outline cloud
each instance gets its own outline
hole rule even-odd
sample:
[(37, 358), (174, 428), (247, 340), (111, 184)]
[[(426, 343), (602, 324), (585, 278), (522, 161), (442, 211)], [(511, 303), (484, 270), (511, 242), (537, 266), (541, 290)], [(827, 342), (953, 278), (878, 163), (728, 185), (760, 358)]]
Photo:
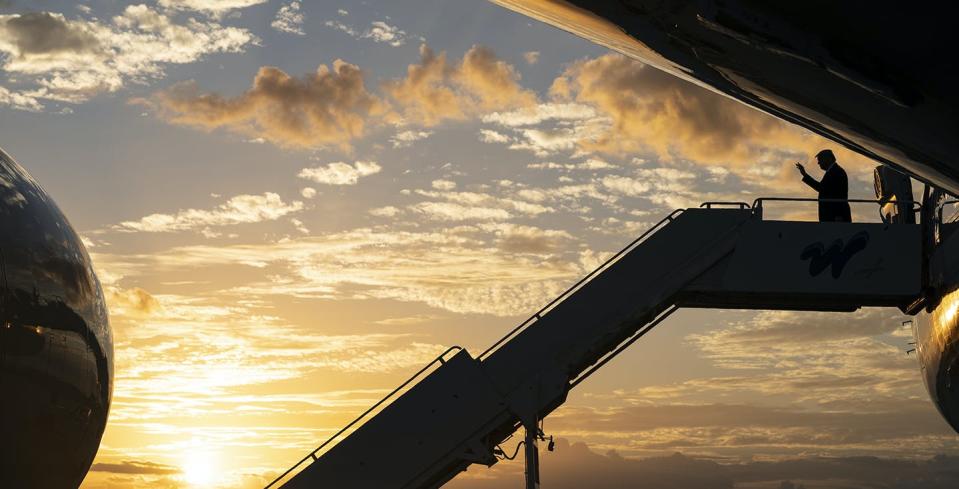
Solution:
[(394, 47), (402, 46), (406, 41), (406, 33), (395, 26), (392, 26), (382, 21), (374, 21), (369, 29), (364, 33), (362, 37), (374, 40), (375, 42), (386, 43)]
[[(835, 145), (809, 132), (727, 98), (720, 96), (661, 71), (619, 55), (612, 54), (573, 63), (552, 85), (551, 93), (556, 101), (573, 101), (594, 107), (612, 122), (605, 130), (579, 139), (574, 144), (583, 152), (600, 151), (617, 155), (652, 151), (665, 160), (686, 159), (703, 165), (732, 167), (741, 176), (759, 183), (770, 183), (770, 176), (795, 177), (792, 173), (784, 172), (784, 160), (807, 157), (818, 149)], [(867, 160), (841, 148), (835, 148), (842, 153), (840, 160), (859, 168), (871, 165)]]
[(145, 474), (156, 475), (175, 474), (181, 472), (178, 468), (171, 466), (149, 462), (141, 461), (124, 461), (117, 463), (106, 463), (100, 462), (93, 464), (90, 470), (94, 472), (104, 472), (118, 474)]
[(852, 314), (802, 312), (770, 311), (744, 315), (735, 312), (732, 320), (720, 320), (716, 330), (686, 336), (686, 342), (697, 350), (697, 356), (712, 363), (718, 371), (712, 378), (690, 380), (674, 384), (644, 387), (634, 395), (625, 393), (620, 396), (642, 402), (665, 400), (682, 403), (696, 403), (721, 399), (738, 399), (760, 396), (768, 400), (787, 399), (811, 408), (834, 412), (861, 413), (924, 411), (926, 416), (914, 416), (942, 430), (945, 424), (930, 409), (914, 359), (904, 355), (905, 341), (900, 336), (902, 315), (882, 309), (863, 309)]
[(399, 132), (390, 139), (390, 141), (394, 148), (398, 148), (409, 147), (416, 141), (422, 140), (427, 138), (434, 133), (431, 131), (421, 131), (408, 130)]
[(328, 20), (323, 24), (327, 26), (345, 33), (353, 37), (359, 37), (360, 33), (351, 26), (342, 22), (333, 20)]
[[(487, 48), (474, 45), (455, 66), (447, 62), (445, 53), (436, 54), (424, 44), (421, 48), (421, 62), (408, 67), (406, 77), (385, 81), (381, 87), (384, 98), (367, 90), (360, 67), (338, 60), (331, 67), (320, 66), (316, 72), (297, 80), (276, 67), (261, 67), (250, 89), (237, 97), (227, 97), (214, 93), (203, 93), (194, 81), (181, 82), (146, 99), (135, 99), (131, 102), (149, 107), (169, 122), (211, 130), (224, 128), (254, 140), (259, 138), (284, 147), (307, 148), (335, 147), (348, 152), (354, 140), (365, 136), (369, 127), (410, 125), (431, 126), (447, 120), (461, 120), (480, 113), (526, 106), (536, 102), (535, 94), (519, 86), (519, 76), (511, 66), (500, 60)], [(400, 147), (429, 135), (431, 131), (420, 129), (406, 129), (398, 133), (390, 142)]]
[(441, 316), (425, 314), (420, 315), (397, 317), (392, 317), (375, 321), (375, 324), (379, 324), (389, 326), (407, 326), (428, 323), (444, 318)]
[[(555, 245), (570, 238), (557, 231), (495, 225), (508, 213), (503, 210), (444, 203), (430, 203), (409, 208), (439, 222), (456, 222), (457, 227), (426, 232), (387, 231), (363, 228), (311, 236), (297, 236), (270, 243), (211, 246), (196, 245), (175, 247), (151, 254), (137, 255), (99, 253), (93, 258), (100, 267), (121, 272), (126, 280), (136, 280), (144, 275), (198, 273), (202, 269), (225, 266), (260, 269), (265, 278), (243, 283), (218, 292), (218, 297), (264, 298), (270, 302), (275, 297), (346, 299), (390, 299), (420, 303), (454, 312), (505, 315), (519, 314), (533, 310), (563, 290), (574, 278), (582, 273), (577, 260), (545, 259), (537, 255), (544, 252), (559, 253), (564, 249)], [(173, 314), (169, 297), (159, 296), (165, 314)], [(462, 225), (468, 216), (480, 221), (477, 226)]]
[(300, 193), (302, 197), (306, 199), (310, 199), (314, 198), (317, 194), (317, 192), (315, 188), (311, 187), (305, 187), (301, 189)]
[(701, 89), (668, 74), (618, 55), (605, 56), (576, 63), (554, 82), (553, 94), (594, 105), (612, 118), (614, 131), (607, 138), (596, 143), (597, 149), (622, 152), (635, 152), (652, 147), (661, 155), (669, 157), (674, 151), (685, 157), (708, 161), (745, 160), (750, 154), (748, 145), (755, 141), (780, 140), (787, 131), (796, 131), (784, 123), (745, 106)]
[(277, 12), (271, 24), (272, 28), (278, 31), (303, 36), (305, 34), (302, 27), (305, 20), (304, 14), (300, 12), (301, 6), (299, 1), (294, 0), (282, 6)]
[(425, 44), (420, 47), (421, 62), (408, 66), (406, 78), (389, 81), (383, 84), (383, 90), (399, 108), (406, 123), (433, 126), (445, 120), (461, 120), (470, 115), (485, 111), (497, 110), (534, 104), (535, 94), (519, 86), (519, 76), (512, 66), (499, 59), (487, 47), (473, 46), (464, 56), (461, 62), (455, 65), (448, 63), (445, 53), (436, 54)]
[(523, 57), (526, 62), (531, 65), (537, 64), (539, 60), (540, 56), (540, 51), (528, 51), (523, 53)]
[(448, 180), (440, 179), (431, 181), (431, 187), (436, 190), (442, 190), (446, 191), (455, 189), (457, 185), (455, 182)]
[(481, 221), (494, 220), (506, 220), (511, 218), (512, 216), (507, 210), (495, 208), (484, 207), (466, 206), (455, 203), (445, 202), (423, 202), (421, 203), (412, 205), (410, 209), (425, 216), (431, 220), (448, 221), (458, 221), (477, 220)]
[(600, 115), (593, 106), (579, 103), (566, 103), (546, 102), (505, 112), (494, 112), (483, 116), (481, 120), (486, 123), (492, 123), (507, 127), (516, 127), (531, 126), (550, 121), (570, 122), (585, 121), (596, 118)]
[(13, 92), (2, 86), (0, 86), (0, 106), (9, 106), (15, 109), (27, 111), (37, 112), (41, 111), (44, 107), (36, 98), (22, 93)]
[[(571, 406), (549, 418), (555, 432), (608, 441), (619, 433), (634, 440), (630, 445), (633, 451), (657, 452), (692, 449), (715, 456), (739, 457), (749, 452), (768, 455), (811, 450), (825, 454), (856, 454), (865, 447), (874, 453), (880, 452), (895, 453), (902, 442), (928, 438), (927, 443), (912, 447), (917, 455), (941, 448), (949, 435), (948, 426), (934, 417), (923, 403), (910, 403), (907, 409), (888, 411), (867, 408), (856, 411), (828, 410), (810, 410), (794, 407), (712, 403), (645, 403), (634, 406), (620, 406), (609, 408)], [(916, 421), (910, 425), (894, 422), (904, 415)], [(957, 448), (953, 441), (949, 446)]]
[(222, 15), (233, 10), (245, 8), (265, 3), (269, 0), (158, 0), (160, 6), (176, 10), (192, 10), (199, 11), (214, 15)]
[(576, 151), (575, 156), (588, 153), (582, 151), (581, 146), (586, 142), (596, 140), (608, 132), (611, 124), (610, 119), (600, 113), (593, 107), (587, 104), (546, 102), (533, 105), (510, 111), (489, 113), (482, 117), (482, 122), (495, 124), (513, 130), (514, 135), (498, 138), (497, 142), (510, 143), (510, 149), (531, 151), (538, 156), (544, 157), (562, 151)]
[(394, 217), (401, 213), (401, 210), (393, 206), (385, 206), (383, 207), (375, 208), (368, 211), (370, 215), (378, 217)]
[(618, 193), (631, 197), (650, 196), (657, 200), (663, 196), (679, 193), (684, 194), (690, 194), (699, 176), (692, 172), (666, 167), (658, 168), (641, 168), (634, 171), (633, 177), (611, 175), (600, 179), (603, 186)]
[[(404, 45), (407, 40), (407, 33), (395, 26), (390, 25), (384, 21), (373, 21), (367, 29), (361, 30), (353, 26), (337, 20), (328, 20), (324, 24), (328, 27), (338, 30), (348, 35), (357, 39), (369, 39), (375, 42), (389, 44), (390, 46), (397, 47)], [(341, 9), (337, 12), (342, 16), (348, 15), (347, 11)]]
[(305, 168), (298, 173), (298, 177), (318, 183), (329, 185), (354, 185), (363, 177), (379, 173), (382, 169), (376, 162), (368, 161), (357, 161), (352, 165), (348, 163), (340, 162), (334, 162), (322, 167)]
[(527, 168), (534, 169), (550, 169), (573, 170), (601, 170), (617, 168), (618, 167), (606, 161), (596, 158), (589, 158), (585, 161), (580, 163), (567, 163), (545, 162), (531, 163), (527, 165)]
[[(484, 210), (478, 210), (474, 213), (467, 212), (468, 215), (478, 215), (483, 214), (490, 218), (494, 216), (504, 219), (509, 218), (511, 212), (532, 216), (554, 212), (552, 208), (534, 202), (486, 193), (463, 191), (448, 190), (416, 190), (416, 194), (428, 198), (442, 200), (457, 204), (453, 206), (435, 206), (441, 208), (457, 209), (471, 207)], [(489, 212), (492, 210), (501, 210), (505, 212)], [(433, 203), (423, 203), (432, 206)]]
[[(23, 88), (15, 91), (34, 100), (46, 99), (74, 103), (82, 102), (99, 93), (116, 91), (130, 82), (140, 83), (163, 76), (164, 65), (191, 63), (213, 53), (242, 51), (258, 39), (245, 29), (223, 26), (216, 22), (194, 20), (179, 24), (167, 15), (145, 5), (129, 6), (108, 22), (95, 19), (69, 19), (58, 13), (41, 12), (0, 16), (0, 68), (16, 77)], [(35, 109), (35, 104), (21, 102), (13, 107)]]
[(148, 315), (159, 310), (161, 306), (159, 302), (155, 297), (145, 290), (139, 287), (135, 287), (128, 289), (123, 289), (116, 287), (107, 287), (105, 290), (106, 300), (110, 310), (111, 314), (118, 314), (128, 316), (135, 316)]
[(226, 202), (210, 210), (198, 209), (185, 209), (172, 214), (155, 213), (135, 221), (126, 221), (113, 226), (113, 230), (121, 232), (171, 232), (200, 229), (212, 226), (222, 226), (275, 220), (303, 209), (303, 203), (298, 201), (285, 203), (278, 194), (269, 192), (261, 195), (238, 195), (231, 198)]
[(382, 115), (387, 110), (381, 100), (366, 90), (361, 70), (354, 65), (336, 59), (331, 69), (324, 65), (301, 79), (294, 78), (275, 67), (260, 67), (250, 89), (238, 97), (228, 98), (212, 93), (201, 93), (195, 82), (183, 82), (156, 93), (150, 100), (136, 100), (156, 109), (161, 116), (171, 122), (207, 129), (225, 128), (249, 136), (261, 137), (277, 145), (306, 148), (319, 148), (333, 145), (347, 150), (352, 140), (364, 135), (368, 117)]
[(309, 234), (310, 231), (301, 220), (294, 218), (290, 218), (290, 222), (299, 233), (304, 234)]
[(480, 141), (487, 143), (497, 143), (504, 144), (509, 143), (512, 139), (508, 136), (499, 132), (493, 130), (485, 129), (480, 129)]
[(96, 52), (102, 48), (96, 32), (90, 24), (80, 21), (67, 21), (63, 15), (46, 12), (36, 12), (19, 15), (2, 16), (2, 37), (7, 52), (21, 59), (34, 55), (55, 55), (59, 53), (85, 53)]
[[(625, 457), (614, 451), (601, 455), (583, 443), (572, 443), (560, 437), (553, 452), (542, 452), (540, 456), (542, 483), (558, 489), (576, 489), (587, 487), (598, 489), (617, 489), (636, 486), (640, 481), (643, 486), (664, 489), (731, 489), (735, 487), (751, 487), (773, 489), (823, 488), (876, 489), (945, 489), (959, 483), (959, 458), (942, 455), (919, 459), (898, 456), (885, 458), (869, 457), (819, 457), (811, 456), (781, 460), (729, 463), (675, 453), (671, 455), (639, 459)], [(523, 481), (522, 463), (502, 461), (491, 470), (478, 466), (447, 484), (452, 489), (486, 489), (521, 486)]]
[(562, 250), (564, 244), (575, 239), (567, 231), (543, 229), (535, 227), (505, 223), (491, 224), (480, 226), (485, 230), (492, 232), (497, 238), (497, 246), (504, 251), (515, 253), (548, 254)]

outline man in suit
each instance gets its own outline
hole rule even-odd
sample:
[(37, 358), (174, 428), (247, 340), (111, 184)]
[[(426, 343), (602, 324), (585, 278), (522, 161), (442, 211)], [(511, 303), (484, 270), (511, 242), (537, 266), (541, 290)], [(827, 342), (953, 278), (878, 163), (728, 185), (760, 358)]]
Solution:
[(801, 174), (803, 182), (818, 192), (818, 197), (820, 201), (818, 205), (819, 217), (820, 222), (851, 222), (851, 212), (848, 202), (824, 202), (823, 200), (829, 199), (833, 200), (838, 199), (844, 200), (848, 199), (848, 180), (846, 172), (839, 166), (832, 151), (827, 149), (816, 154), (818, 166), (825, 172), (821, 181), (817, 181), (807, 173), (802, 164), (796, 163), (797, 168)]

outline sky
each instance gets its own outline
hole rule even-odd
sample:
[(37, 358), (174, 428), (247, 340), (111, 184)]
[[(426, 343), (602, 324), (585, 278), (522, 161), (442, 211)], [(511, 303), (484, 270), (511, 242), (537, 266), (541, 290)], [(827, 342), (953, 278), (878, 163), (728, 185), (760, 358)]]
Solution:
[[(801, 160), (817, 176), (812, 154), (832, 147), (850, 176), (852, 198), (870, 198), (873, 163), (812, 134), (487, 2), (460, 0), (348, 1), (160, 0), (143, 3), (1, 0), (0, 5), (0, 144), (51, 194), (84, 239), (107, 296), (116, 342), (115, 397), (99, 454), (82, 488), (259, 488), (448, 347), (460, 344), (475, 355), (673, 209), (716, 200), (750, 202), (760, 196), (811, 196), (792, 164)], [(682, 310), (571, 393), (568, 402), (545, 421), (546, 432), (558, 440), (556, 452), (543, 454), (543, 487), (672, 487), (695, 488), (955, 487), (959, 458), (957, 438), (926, 397), (915, 358), (904, 354), (912, 335), (898, 310), (867, 309), (846, 314), (738, 311)], [(449, 485), (461, 489), (521, 487), (521, 458), (488, 468), (476, 465)], [(800, 206), (769, 209), (767, 217), (812, 219), (816, 209)], [(856, 220), (876, 220), (874, 208), (854, 208)]]

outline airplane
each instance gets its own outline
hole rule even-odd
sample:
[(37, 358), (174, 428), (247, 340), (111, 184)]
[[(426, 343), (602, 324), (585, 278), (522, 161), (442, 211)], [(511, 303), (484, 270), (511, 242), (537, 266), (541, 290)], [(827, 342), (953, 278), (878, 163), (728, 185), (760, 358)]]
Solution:
[[(565, 401), (567, 393), (681, 307), (851, 311), (866, 306), (896, 307), (913, 317), (916, 352), (930, 397), (948, 423), (959, 432), (959, 265), (954, 258), (959, 245), (956, 220), (943, 217), (943, 207), (959, 194), (956, 82), (959, 74), (952, 57), (941, 54), (959, 43), (946, 4), (899, 6), (883, 2), (810, 0), (799, 4), (753, 0), (491, 0), (497, 4), (555, 26), (819, 134), (884, 165), (875, 172), (877, 199), (884, 219), (881, 223), (813, 223), (764, 219), (764, 206), (781, 199), (757, 199), (751, 203), (705, 202), (701, 208), (678, 209), (476, 357), (458, 346), (449, 349), (267, 486), (287, 488), (431, 488), (441, 486), (474, 464), (490, 466), (509, 456), (501, 444), (522, 428), (527, 489), (539, 488), (538, 444), (547, 440), (541, 421)], [(101, 289), (82, 243), (48, 195), (7, 154), (0, 152), (0, 259), (2, 278), (0, 330), (0, 389), (17, 393), (18, 403), (0, 402), (0, 434), (14, 450), (0, 458), (0, 487), (76, 488), (89, 468), (103, 432), (112, 394), (113, 344)], [(921, 200), (913, 200), (909, 177), (925, 184)]]

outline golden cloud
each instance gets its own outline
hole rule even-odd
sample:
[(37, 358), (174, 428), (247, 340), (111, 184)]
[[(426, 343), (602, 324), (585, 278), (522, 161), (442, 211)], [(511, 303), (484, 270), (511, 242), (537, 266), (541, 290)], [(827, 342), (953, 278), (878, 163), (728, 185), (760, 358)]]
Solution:
[(483, 111), (490, 111), (529, 106), (537, 101), (534, 93), (521, 87), (518, 74), (512, 66), (497, 58), (489, 48), (474, 45), (465, 55), (459, 65), (450, 65), (444, 52), (437, 54), (424, 43), (420, 49), (421, 61), (417, 64), (409, 65), (406, 78), (389, 81), (383, 84), (383, 89), (397, 105), (406, 123), (433, 126), (445, 120), (459, 120)]
[(717, 165), (735, 169), (739, 176), (755, 182), (792, 181), (799, 188), (795, 170), (785, 163), (807, 158), (821, 149), (831, 147), (846, 168), (870, 172), (875, 163), (818, 136), (730, 99), (713, 93), (669, 74), (620, 55), (611, 54), (574, 63), (553, 82), (550, 92), (555, 101), (574, 101), (594, 107), (612, 122), (600, 134), (590, 130), (589, 137), (576, 138), (576, 147), (583, 152), (602, 152), (620, 155), (653, 151), (662, 160), (684, 159), (704, 165)]
[(126, 289), (111, 286), (105, 289), (106, 300), (112, 314), (127, 315), (131, 316), (148, 315), (160, 309), (161, 305), (157, 299), (144, 289), (137, 287)]
[(483, 112), (524, 107), (536, 104), (536, 94), (521, 87), (518, 74), (512, 66), (499, 59), (487, 47), (473, 46), (458, 64), (450, 64), (444, 53), (435, 54), (425, 43), (421, 48), (421, 62), (409, 66), (406, 77), (387, 81), (381, 86), (386, 98), (370, 92), (364, 84), (363, 71), (357, 66), (336, 59), (331, 69), (324, 65), (300, 80), (275, 67), (261, 67), (250, 89), (235, 98), (202, 92), (194, 81), (181, 82), (146, 99), (135, 99), (131, 102), (149, 106), (170, 122), (211, 130), (223, 128), (251, 137), (260, 138), (285, 147), (316, 148), (332, 146), (349, 151), (351, 142), (364, 136), (371, 125), (386, 124), (432, 126), (446, 120), (460, 120)]
[(275, 67), (261, 67), (255, 77), (251, 88), (237, 97), (229, 98), (213, 93), (202, 93), (194, 81), (182, 82), (157, 93), (150, 100), (134, 99), (134, 103), (144, 103), (157, 110), (162, 117), (172, 122), (210, 130), (224, 128), (243, 134), (262, 138), (281, 146), (310, 148), (334, 145), (348, 150), (350, 141), (364, 135), (369, 117), (383, 116), (388, 110), (382, 100), (366, 90), (361, 68), (337, 59), (330, 68), (322, 64), (315, 72), (298, 79)]

